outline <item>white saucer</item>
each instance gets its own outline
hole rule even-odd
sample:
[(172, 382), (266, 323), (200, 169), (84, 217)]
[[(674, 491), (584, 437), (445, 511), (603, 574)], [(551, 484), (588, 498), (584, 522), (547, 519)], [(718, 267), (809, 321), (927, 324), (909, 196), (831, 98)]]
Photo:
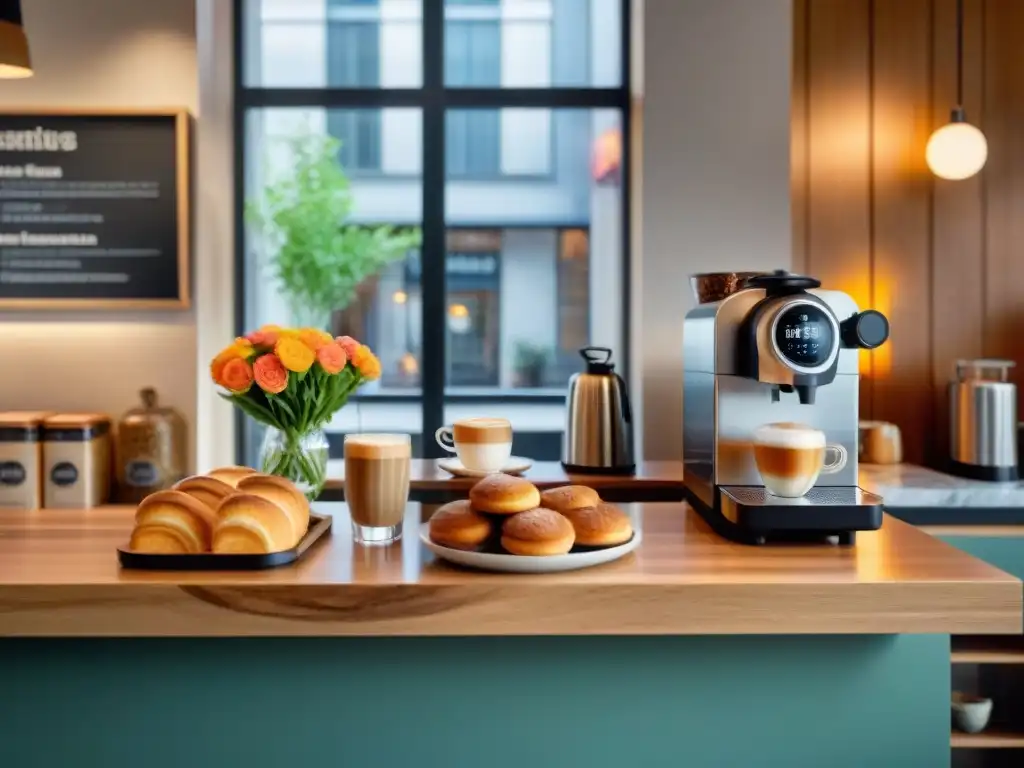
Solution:
[(441, 546), (431, 541), (429, 537), (429, 523), (423, 523), (420, 530), (420, 540), (439, 558), (466, 567), (482, 570), (515, 573), (549, 573), (575, 570), (607, 563), (621, 558), (636, 549), (642, 541), (642, 532), (637, 528), (631, 540), (622, 545), (601, 549), (589, 550), (554, 556), (522, 556), (459, 550)]
[[(440, 458), (437, 462), (438, 467), (456, 476), (465, 477), (484, 477), (491, 473), (486, 471), (467, 469), (458, 457)], [(517, 475), (524, 473), (532, 467), (534, 461), (528, 458), (512, 456), (506, 464), (500, 471), (506, 474)]]

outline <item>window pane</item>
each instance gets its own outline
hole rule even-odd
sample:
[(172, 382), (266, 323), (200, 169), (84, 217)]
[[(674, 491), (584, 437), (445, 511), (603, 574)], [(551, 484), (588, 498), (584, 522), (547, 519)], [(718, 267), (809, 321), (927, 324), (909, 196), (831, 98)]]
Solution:
[(455, 87), (509, 87), (524, 88), (565, 87), (614, 87), (621, 84), (621, 0), (445, 0), (445, 79), (447, 85)]
[[(421, 335), (420, 320), (419, 241), (421, 213), (421, 115), (419, 109), (341, 110), (309, 109), (256, 109), (247, 113), (246, 194), (247, 211), (245, 308), (247, 329), (270, 323), (321, 327), (335, 335), (350, 335), (370, 345), (381, 360), (382, 378), (362, 388), (357, 398), (338, 413), (328, 430), (333, 455), (340, 455), (343, 433), (359, 431), (421, 432), (420, 371)], [(379, 172), (400, 165), (401, 175), (359, 175), (374, 162)], [(253, 457), (260, 437), (252, 427), (247, 435), (247, 457)], [(396, 394), (411, 396), (406, 403), (381, 402), (381, 397)], [(339, 151), (336, 137), (356, 137)], [(335, 185), (334, 199), (323, 194), (323, 184)], [(357, 170), (349, 170), (350, 156), (360, 164)], [(338, 227), (325, 224), (336, 216)], [(276, 224), (268, 220), (276, 212)]]
[[(564, 395), (569, 376), (581, 369), (580, 348), (589, 344), (611, 347), (620, 366), (623, 360), (622, 327), (621, 121), (618, 110), (575, 110), (507, 109), (494, 112), (502, 129), (499, 153), (502, 173), (489, 179), (465, 179), (450, 170), (446, 186), (447, 226), (447, 396), (492, 394), (495, 403), (446, 405), (446, 421), (460, 416), (508, 413), (516, 430), (517, 452), (536, 458), (557, 459), (564, 416), (562, 403), (502, 404), (506, 393)], [(465, 144), (473, 145), (472, 124), (454, 119), (452, 113), (447, 122)], [(518, 169), (531, 170), (531, 174), (509, 172)]]
[(418, 0), (245, 0), (242, 19), (245, 49), (244, 64), (244, 84), (251, 87), (417, 87), (422, 86), (422, 7)]

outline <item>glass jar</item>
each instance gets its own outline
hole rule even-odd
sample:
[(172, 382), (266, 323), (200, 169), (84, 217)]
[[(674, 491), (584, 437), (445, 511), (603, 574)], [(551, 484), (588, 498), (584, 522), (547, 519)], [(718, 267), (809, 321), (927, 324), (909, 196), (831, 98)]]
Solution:
[(187, 453), (187, 426), (184, 418), (175, 408), (160, 406), (155, 388), (145, 388), (139, 392), (141, 404), (125, 413), (118, 425), (116, 447), (116, 476), (119, 500), (124, 503), (137, 503), (153, 492), (169, 488), (186, 475)]
[(264, 435), (259, 458), (261, 471), (266, 474), (281, 476), (291, 480), (311, 502), (319, 496), (326, 482), (329, 445), (324, 430), (317, 429), (302, 433), (283, 431), (268, 427)]

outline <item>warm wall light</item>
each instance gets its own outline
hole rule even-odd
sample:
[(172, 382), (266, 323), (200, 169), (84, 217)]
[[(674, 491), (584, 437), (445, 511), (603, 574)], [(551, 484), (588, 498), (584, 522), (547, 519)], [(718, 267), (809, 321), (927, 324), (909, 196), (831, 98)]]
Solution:
[(956, 62), (956, 92), (957, 103), (951, 114), (950, 122), (933, 133), (928, 142), (926, 150), (926, 159), (929, 167), (937, 177), (952, 180), (962, 180), (977, 174), (983, 167), (987, 159), (987, 142), (981, 130), (967, 122), (963, 106), (963, 0), (957, 0), (956, 13), (956, 43), (957, 47)]
[(468, 333), (472, 326), (472, 320), (468, 309), (465, 305), (456, 303), (449, 306), (448, 313), (448, 327), (453, 333), (460, 334)]
[(24, 78), (32, 76), (32, 72), (27, 38), (22, 19), (20, 0), (0, 0), (0, 78)]
[(393, 293), (392, 299), (395, 304), (406, 304), (408, 297), (406, 292), (402, 290), (398, 290)]

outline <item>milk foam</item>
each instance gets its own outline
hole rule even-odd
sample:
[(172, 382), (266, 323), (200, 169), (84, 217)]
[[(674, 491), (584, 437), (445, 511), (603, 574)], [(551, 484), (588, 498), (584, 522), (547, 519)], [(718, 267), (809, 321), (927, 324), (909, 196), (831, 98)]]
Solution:
[(755, 429), (753, 436), (756, 443), (765, 446), (794, 449), (812, 449), (825, 448), (826, 440), (824, 433), (809, 426), (794, 423), (784, 422), (779, 423), (763, 425)]
[(345, 436), (344, 449), (346, 457), (374, 459), (378, 458), (405, 457), (411, 455), (411, 439), (409, 435), (403, 434), (365, 433)]
[(508, 419), (481, 417), (473, 417), (475, 418), (460, 419), (454, 423), (460, 426), (479, 428), (496, 427), (506, 427), (510, 425)]

